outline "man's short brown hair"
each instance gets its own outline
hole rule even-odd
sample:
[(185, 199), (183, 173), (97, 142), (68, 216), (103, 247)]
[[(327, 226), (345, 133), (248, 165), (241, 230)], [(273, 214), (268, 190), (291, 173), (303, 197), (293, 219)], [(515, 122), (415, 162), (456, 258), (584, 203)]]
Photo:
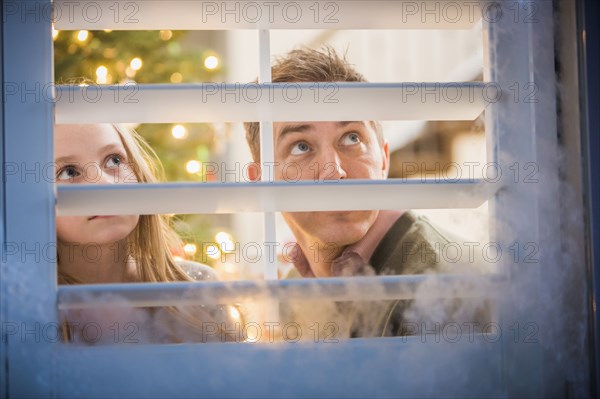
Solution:
[[(291, 82), (366, 82), (365, 78), (349, 63), (345, 57), (341, 57), (333, 48), (327, 46), (320, 50), (315, 50), (307, 48), (303, 48), (290, 51), (286, 56), (277, 58), (272, 67), (272, 82), (276, 83)], [(258, 122), (245, 122), (246, 138), (255, 162), (260, 162), (260, 135)], [(379, 124), (375, 122), (373, 124), (380, 142), (384, 142)]]

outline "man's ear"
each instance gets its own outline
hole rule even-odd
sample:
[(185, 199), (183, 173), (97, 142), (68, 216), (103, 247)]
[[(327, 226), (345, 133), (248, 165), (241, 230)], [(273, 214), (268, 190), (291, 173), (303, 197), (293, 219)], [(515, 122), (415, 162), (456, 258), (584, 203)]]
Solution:
[(248, 178), (253, 182), (259, 181), (261, 177), (261, 170), (260, 163), (255, 162), (251, 162), (248, 166)]
[(389, 143), (385, 140), (384, 140), (382, 148), (383, 155), (383, 159), (382, 172), (383, 178), (387, 178), (389, 173), (390, 164)]

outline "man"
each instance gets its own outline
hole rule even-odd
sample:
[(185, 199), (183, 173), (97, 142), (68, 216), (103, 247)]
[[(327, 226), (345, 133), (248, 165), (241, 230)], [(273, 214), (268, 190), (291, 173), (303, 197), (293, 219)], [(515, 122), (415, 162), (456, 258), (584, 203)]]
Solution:
[[(451, 240), (426, 219), (408, 211), (372, 211), (302, 212), (282, 213), (297, 241), (297, 255), (294, 260), (296, 271), (301, 277), (325, 277), (336, 276), (417, 274), (439, 269), (440, 249)], [(277, 180), (284, 180), (285, 164), (294, 163), (300, 167), (302, 180), (373, 179), (387, 179), (390, 158), (388, 144), (384, 138), (379, 123), (375, 121), (307, 122), (274, 122), (275, 175)], [(272, 82), (365, 82), (365, 78), (331, 48), (321, 51), (302, 49), (292, 51), (272, 65)], [(404, 334), (401, 313), (405, 304), (394, 301), (384, 303), (384, 309), (377, 312), (376, 320), (370, 320), (369, 333), (353, 328), (353, 335)], [(245, 123), (246, 137), (255, 162), (260, 163), (259, 123)]]

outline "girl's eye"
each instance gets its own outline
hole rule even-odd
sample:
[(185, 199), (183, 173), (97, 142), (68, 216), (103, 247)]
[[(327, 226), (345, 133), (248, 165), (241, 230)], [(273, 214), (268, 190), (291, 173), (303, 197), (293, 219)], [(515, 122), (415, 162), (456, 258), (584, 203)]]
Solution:
[(300, 155), (304, 154), (310, 150), (310, 148), (308, 144), (304, 142), (298, 142), (292, 147), (291, 154), (294, 155)]
[(357, 133), (350, 133), (345, 135), (342, 139), (342, 144), (345, 145), (353, 145), (358, 144), (361, 142), (360, 137)]
[(110, 169), (118, 168), (119, 167), (123, 164), (123, 160), (121, 156), (117, 154), (114, 154), (109, 156), (106, 162), (106, 167)]
[(68, 180), (72, 180), (76, 177), (80, 175), (79, 174), (74, 166), (66, 166), (58, 172), (57, 176), (57, 180), (63, 181)]

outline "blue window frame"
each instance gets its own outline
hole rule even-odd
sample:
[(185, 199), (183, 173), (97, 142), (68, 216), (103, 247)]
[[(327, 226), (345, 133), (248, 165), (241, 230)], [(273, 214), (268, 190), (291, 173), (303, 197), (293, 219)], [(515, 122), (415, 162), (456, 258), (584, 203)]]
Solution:
[[(73, 304), (84, 291), (119, 292), (135, 302), (146, 293), (173, 291), (174, 295), (161, 297), (166, 305), (178, 299), (178, 286), (154, 285), (83, 287), (56, 287), (56, 260), (48, 256), (55, 241), (55, 202), (60, 212), (81, 213), (101, 205), (92, 200), (103, 195), (122, 195), (120, 213), (137, 202), (135, 196), (148, 189), (157, 195), (147, 205), (155, 212), (172, 212), (176, 210), (218, 211), (220, 193), (230, 189), (244, 191), (257, 197), (253, 210), (265, 211), (266, 242), (274, 241), (273, 212), (288, 208), (294, 188), (267, 182), (252, 187), (245, 185), (190, 187), (198, 193), (211, 195), (215, 202), (203, 210), (192, 195), (188, 200), (163, 202), (161, 196), (183, 188), (172, 184), (127, 190), (116, 187), (56, 189), (40, 171), (53, 161), (52, 138), (55, 104), (45, 98), (41, 88), (52, 83), (52, 49), (51, 20), (43, 16), (51, 0), (34, 0), (25, 2), (4, 1), (1, 33), (2, 111), (2, 222), (1, 305), (2, 331), (0, 380), (2, 396), (11, 397), (141, 397), (192, 396), (215, 397), (303, 397), (492, 396), (547, 396), (564, 391), (569, 379), (553, 354), (549, 321), (561, 319), (543, 318), (535, 300), (516, 303), (506, 298), (498, 299), (498, 325), (504, 335), (451, 344), (432, 342), (418, 336), (380, 339), (355, 339), (327, 346), (321, 343), (301, 345), (201, 344), (77, 347), (60, 344), (57, 330), (57, 309)], [(501, 291), (560, 288), (547, 272), (561, 255), (560, 246), (568, 241), (560, 220), (547, 215), (561, 215), (560, 193), (565, 190), (554, 155), (558, 148), (554, 53), (555, 9), (549, 1), (483, 3), (484, 27), (485, 58), (484, 81), (505, 89), (532, 83), (537, 90), (539, 102), (510, 101), (510, 97), (477, 106), (485, 109), (488, 161), (498, 163), (505, 172), (511, 165), (535, 162), (543, 182), (534, 187), (506, 179), (501, 187), (475, 182), (432, 187), (383, 183), (375, 186), (386, 197), (415, 189), (418, 194), (431, 190), (440, 195), (469, 191), (475, 202), (489, 200), (495, 225), (491, 237), (506, 248), (516, 243), (535, 243), (539, 249), (539, 264), (525, 264), (526, 253), (502, 262), (494, 283), (501, 285)], [(210, 2), (150, 2), (112, 2), (101, 7), (134, 5), (141, 17), (133, 26), (107, 19), (93, 29), (152, 29), (171, 28), (216, 29), (182, 11), (187, 7), (206, 7)], [(389, 18), (415, 2), (352, 2), (331, 2), (346, 18), (327, 28), (365, 28), (360, 12), (376, 12), (381, 18), (372, 20), (373, 28), (446, 28), (450, 26), (420, 24), (418, 19)], [(261, 84), (269, 85), (269, 29), (290, 29), (291, 25), (280, 19), (271, 25), (217, 24), (220, 29), (248, 28), (259, 32)], [(110, 104), (66, 103), (56, 102), (56, 118), (72, 122), (78, 117), (92, 123), (91, 109), (104, 106), (96, 116), (116, 115)], [(401, 84), (344, 86), (341, 92), (348, 103), (360, 95), (381, 92), (393, 101)], [(272, 116), (261, 122), (264, 162), (272, 158), (271, 123), (286, 104), (274, 104)], [(173, 98), (202, 87), (140, 87), (144, 106), (151, 107), (157, 91), (165, 90)], [(523, 336), (535, 319), (551, 341), (528, 342)], [(358, 284), (387, 284), (392, 289), (408, 285), (410, 278), (361, 279)], [(275, 300), (295, 284), (270, 282)], [(380, 116), (394, 109), (361, 107), (360, 101), (354, 110)], [(73, 29), (89, 28), (82, 18), (60, 22)], [(337, 108), (311, 110), (307, 105), (298, 114), (340, 112)], [(203, 288), (198, 298), (223, 289), (218, 283)], [(547, 304), (568, 310), (558, 296), (549, 295)], [(261, 109), (242, 103), (238, 112), (260, 114)], [(308, 189), (334, 194), (328, 185), (312, 184)], [(245, 211), (234, 200), (224, 212)], [(441, 6), (456, 3), (470, 9), (474, 2), (440, 2)], [(424, 103), (417, 108), (424, 112), (438, 105)], [(384, 206), (373, 200), (364, 199), (368, 206)], [(330, 206), (335, 200), (324, 200), (317, 206)], [(152, 116), (170, 118), (168, 110)], [(124, 112), (138, 118), (140, 109)], [(238, 113), (225, 118), (248, 119)], [(272, 201), (264, 201), (264, 194), (273, 193)], [(320, 27), (307, 19), (305, 27)], [(586, 281), (578, 281), (576, 286), (585, 289)], [(524, 18), (535, 10), (535, 20)], [(337, 282), (315, 281), (324, 286)], [(357, 183), (357, 191), (368, 183)], [(300, 287), (313, 283), (297, 282)], [(78, 208), (84, 199), (90, 202)]]

